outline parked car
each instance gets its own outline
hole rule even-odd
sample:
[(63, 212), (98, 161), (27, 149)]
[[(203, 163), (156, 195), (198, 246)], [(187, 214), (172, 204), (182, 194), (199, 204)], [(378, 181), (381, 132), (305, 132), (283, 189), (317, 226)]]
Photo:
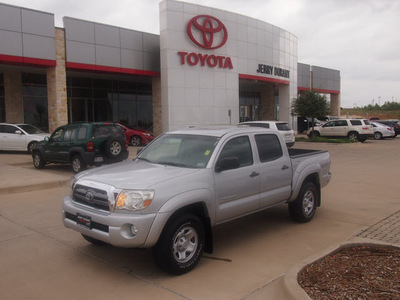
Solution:
[(395, 137), (395, 135), (394, 128), (390, 126), (377, 122), (371, 122), (372, 125), (374, 130), (374, 139), (377, 140), (383, 139), (386, 138), (391, 138)]
[(311, 221), (322, 202), (321, 189), (329, 183), (331, 176), (330, 167), (331, 159), (328, 151), (301, 149), (288, 149), (279, 131), (243, 126), (226, 128), (186, 129), (163, 134), (143, 150), (135, 160), (86, 171), (76, 175), (71, 179), (70, 192), (63, 200), (62, 215), (64, 225), (82, 234), (84, 239), (96, 245), (105, 244), (128, 248), (153, 248), (154, 259), (161, 268), (173, 274), (184, 274), (193, 269), (201, 259), (203, 251), (212, 253), (213, 245), (212, 231), (214, 226), (284, 203), (288, 204), (289, 214), (293, 220), (303, 223)]
[(0, 123), (0, 150), (21, 151), (27, 151), (30, 153), (37, 143), (45, 138), (50, 136), (50, 134), (46, 133), (39, 129), (31, 125), (27, 124), (20, 124)]
[(319, 126), (323, 125), (324, 122), (321, 122), (319, 119), (315, 118), (313, 119), (309, 117), (305, 118), (306, 117), (297, 117), (297, 129), (298, 133), (302, 133), (307, 131), (308, 130), (312, 127), (312, 120), (314, 120), (314, 126)]
[(71, 164), (73, 171), (77, 173), (83, 170), (88, 166), (97, 165), (121, 161), (127, 158), (129, 153), (127, 149), (128, 147), (125, 136), (122, 130), (117, 124), (111, 123), (74, 123), (65, 125), (57, 128), (50, 137), (38, 143), (32, 152), (33, 162), (35, 168), (40, 169), (50, 163), (64, 163)]
[(330, 121), (321, 126), (314, 127), (314, 132), (311, 128), (307, 132), (308, 137), (315, 137), (319, 136), (328, 137), (347, 137), (352, 140), (357, 140), (363, 142), (368, 138), (372, 138), (374, 135), (373, 127), (368, 119), (340, 119), (336, 120)]
[(393, 137), (396, 137), (399, 133), (400, 135), (400, 125), (398, 121), (396, 120), (379, 120), (375, 122), (378, 122), (385, 125), (390, 126), (394, 128), (395, 136)]
[(135, 146), (146, 145), (154, 139), (154, 136), (152, 132), (144, 130), (131, 128), (121, 123), (117, 123), (122, 129), (125, 133), (126, 139), (130, 145)]
[(295, 136), (294, 131), (293, 131), (288, 123), (283, 121), (251, 121), (247, 122), (243, 122), (238, 124), (241, 125), (246, 125), (254, 127), (260, 127), (278, 130), (284, 139), (287, 146), (288, 147), (292, 147), (295, 143)]
[(320, 124), (317, 126), (320, 126), (330, 121), (339, 119), (339, 117), (337, 116), (329, 116), (329, 115), (325, 117), (319, 117), (318, 121), (319, 121)]

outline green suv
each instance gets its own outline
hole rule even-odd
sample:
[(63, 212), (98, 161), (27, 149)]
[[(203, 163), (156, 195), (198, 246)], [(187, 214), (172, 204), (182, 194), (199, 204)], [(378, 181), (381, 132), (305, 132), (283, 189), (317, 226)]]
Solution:
[(96, 122), (98, 123), (74, 123), (65, 125), (57, 128), (50, 137), (38, 143), (36, 148), (32, 150), (33, 163), (35, 168), (40, 169), (49, 163), (70, 163), (74, 172), (77, 173), (83, 170), (88, 166), (117, 162), (127, 159), (129, 153), (127, 149), (128, 147), (124, 133), (116, 124), (112, 123)]

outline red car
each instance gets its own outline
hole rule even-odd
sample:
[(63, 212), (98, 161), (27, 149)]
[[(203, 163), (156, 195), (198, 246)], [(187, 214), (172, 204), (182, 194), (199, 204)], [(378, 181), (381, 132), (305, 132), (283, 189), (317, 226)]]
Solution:
[(144, 130), (138, 129), (133, 129), (126, 126), (120, 123), (117, 123), (123, 130), (125, 134), (126, 138), (127, 142), (128, 140), (129, 145), (135, 146), (146, 145), (154, 139), (154, 136), (152, 132)]

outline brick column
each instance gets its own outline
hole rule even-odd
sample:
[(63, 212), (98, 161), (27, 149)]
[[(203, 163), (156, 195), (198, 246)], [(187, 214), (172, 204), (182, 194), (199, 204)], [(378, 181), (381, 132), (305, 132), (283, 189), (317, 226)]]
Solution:
[(6, 122), (13, 123), (23, 123), (24, 121), (23, 105), (22, 84), (22, 75), (20, 72), (10, 71), (4, 71), (4, 84), (5, 102)]
[(262, 120), (274, 120), (274, 109), (275, 105), (274, 96), (274, 87), (271, 85), (267, 85), (262, 87), (261, 92), (261, 97), (260, 102), (261, 110)]
[(53, 132), (58, 126), (68, 123), (68, 108), (67, 103), (66, 80), (65, 55), (65, 34), (64, 29), (56, 28), (55, 34), (56, 40), (56, 66), (47, 69), (47, 82), (48, 104), (49, 133)]
[(340, 99), (340, 94), (330, 94), (330, 114), (334, 116), (340, 116), (340, 104), (341, 106)]
[(160, 77), (153, 77), (152, 80), (152, 91), (153, 113), (153, 130), (154, 136), (159, 136), (162, 132), (162, 115), (161, 94), (161, 81)]

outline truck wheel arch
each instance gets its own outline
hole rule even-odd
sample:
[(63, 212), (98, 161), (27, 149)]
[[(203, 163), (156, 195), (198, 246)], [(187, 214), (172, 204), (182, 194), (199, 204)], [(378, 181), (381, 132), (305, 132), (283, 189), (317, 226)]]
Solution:
[[(317, 205), (318, 206), (320, 206), (320, 197), (321, 199), (320, 190), (321, 190), (320, 179), (319, 171), (316, 169), (309, 169), (311, 170), (305, 169), (300, 175), (296, 177), (294, 181), (298, 183), (294, 186), (292, 194), (290, 198), (289, 203), (295, 201), (302, 187), (305, 183), (309, 181), (313, 182), (316, 186), (319, 192), (318, 198), (319, 198)], [(308, 172), (308, 175), (303, 175), (303, 174), (307, 174)]]
[[(208, 253), (212, 253), (213, 249), (213, 244), (211, 220), (208, 214), (207, 205), (203, 202), (194, 202), (196, 203), (189, 204), (178, 209), (165, 219), (163, 217), (164, 214), (161, 214), (160, 218), (156, 217), (145, 243), (145, 247), (150, 247), (155, 245), (158, 241), (160, 237), (174, 221), (179, 217), (183, 215), (193, 215), (199, 218), (203, 225), (205, 233), (205, 244), (204, 251)], [(162, 231), (157, 230), (162, 226)]]

